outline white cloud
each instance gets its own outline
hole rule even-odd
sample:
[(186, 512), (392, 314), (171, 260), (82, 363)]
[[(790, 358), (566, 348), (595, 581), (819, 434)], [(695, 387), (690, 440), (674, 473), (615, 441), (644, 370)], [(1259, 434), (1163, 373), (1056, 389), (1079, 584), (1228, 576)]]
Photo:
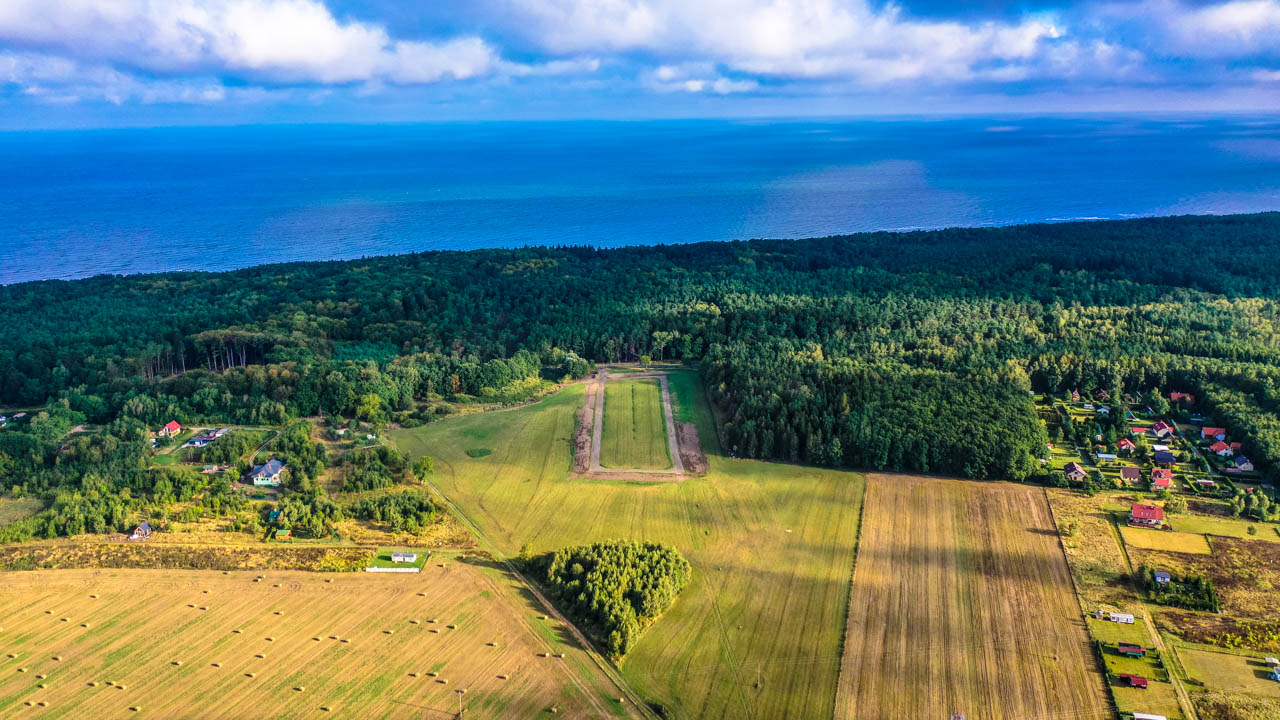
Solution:
[(1013, 23), (985, 22), (976, 24), (909, 18), (894, 4), (877, 10), (864, 0), (507, 0), (521, 30), (550, 52), (636, 51), (720, 64), (733, 71), (761, 76), (812, 78), (846, 78), (873, 85), (903, 80), (995, 80), (1022, 76), (1006, 69), (1030, 63), (1062, 32), (1051, 23), (1035, 18)]
[(1280, 70), (1260, 69), (1253, 71), (1251, 76), (1255, 81), (1266, 83), (1280, 83)]
[(0, 5), (0, 42), (161, 74), (226, 73), (269, 82), (349, 83), (382, 79), (390, 82), (418, 84), (475, 77), (492, 71), (501, 64), (497, 52), (479, 37), (464, 37), (438, 42), (392, 40), (382, 26), (337, 19), (320, 0), (4, 0)]
[(659, 92), (712, 93), (719, 95), (726, 95), (749, 92), (759, 89), (759, 83), (752, 79), (736, 79), (722, 76), (716, 72), (714, 66), (708, 63), (692, 63), (683, 65), (662, 65), (642, 75), (641, 79), (642, 85)]
[(101, 65), (86, 65), (64, 58), (34, 53), (0, 53), (0, 84), (15, 85), (20, 93), (38, 102), (50, 104), (62, 104), (85, 100), (101, 100), (116, 104), (134, 101), (145, 103), (212, 103), (224, 100), (232, 93), (248, 97), (250, 89), (230, 90), (217, 81), (205, 79), (144, 79)]

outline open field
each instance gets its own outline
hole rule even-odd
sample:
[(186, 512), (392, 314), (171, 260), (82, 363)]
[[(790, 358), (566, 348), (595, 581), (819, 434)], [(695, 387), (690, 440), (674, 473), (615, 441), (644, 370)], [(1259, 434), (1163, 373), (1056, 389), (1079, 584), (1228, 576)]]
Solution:
[[(459, 419), (393, 434), (396, 445), (414, 455), (429, 454), (437, 458), (433, 483), (462, 509), (502, 552), (513, 555), (526, 544), (533, 553), (596, 540), (627, 538), (664, 542), (678, 548), (695, 568), (690, 583), (673, 606), (643, 637), (621, 664), (623, 675), (641, 694), (665, 705), (674, 718), (819, 718), (832, 716), (863, 483), (857, 474), (721, 457), (712, 421), (697, 375), (685, 370), (668, 375), (679, 418), (695, 420), (710, 463), (708, 474), (678, 483), (630, 483), (569, 478), (575, 416), (584, 399), (583, 385), (572, 386), (536, 405), (514, 411)], [(464, 449), (479, 446), (494, 448), (493, 455), (472, 459)]]
[(630, 711), (616, 702), (619, 693), (580, 650), (562, 642), (554, 622), (538, 620), (539, 610), (504, 572), (452, 561), (443, 569), (432, 563), (424, 574), (392, 575), (269, 572), (257, 583), (255, 574), (206, 571), (42, 571), (4, 574), (0, 587), (0, 717), (91, 717), (310, 718), (314, 717), (413, 718), (452, 716), (458, 706), (457, 690), (464, 689), (468, 718), (538, 718), (554, 705), (567, 717), (626, 715)]
[(1042, 489), (1014, 485), (892, 475), (873, 475), (869, 477), (836, 709), (836, 718), (946, 718), (958, 710), (973, 720), (1021, 717), (1110, 717), (1107, 699)]
[(1120, 526), (1119, 530), (1127, 546), (1138, 548), (1207, 555), (1212, 553), (1208, 540), (1203, 535), (1186, 532), (1174, 532), (1125, 526)]
[(0, 498), (0, 526), (20, 521), (37, 513), (43, 508), (43, 502), (38, 498)]
[[(1236, 518), (1199, 515), (1176, 515), (1168, 519), (1170, 524), (1177, 532), (1207, 534), (1244, 539), (1280, 542), (1280, 528), (1273, 523), (1253, 521)], [(1256, 534), (1249, 534), (1249, 527), (1255, 528)]]
[(653, 378), (637, 378), (610, 382), (605, 385), (603, 432), (600, 464), (607, 468), (666, 469), (672, 466), (663, 412), (662, 397), (658, 380)]
[(1177, 652), (1182, 663), (1190, 677), (1203, 683), (1208, 690), (1243, 692), (1268, 698), (1280, 699), (1280, 682), (1270, 679), (1270, 670), (1263, 660), (1261, 654), (1247, 655), (1219, 652), (1203, 649), (1179, 646)]

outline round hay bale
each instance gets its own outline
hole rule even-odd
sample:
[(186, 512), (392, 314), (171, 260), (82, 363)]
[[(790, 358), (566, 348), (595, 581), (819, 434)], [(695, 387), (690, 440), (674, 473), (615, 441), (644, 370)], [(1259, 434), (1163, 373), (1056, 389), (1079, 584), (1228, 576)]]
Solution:
[(63, 617), (65, 618), (61, 618), (61, 622), (70, 622), (70, 618), (69, 618)]
[(457, 628), (457, 625), (453, 624), (449, 624), (451, 625), (447, 625), (447, 628), (452, 630)]
[(265, 655), (260, 653), (261, 654), (255, 654), (254, 657), (258, 659), (265, 659)]
[(11, 659), (15, 658), (18, 656), (14, 653), (7, 653), (7, 657)]
[(268, 636), (264, 638), (267, 642), (272, 642), (276, 639), (272, 636)]
[(301, 692), (305, 690), (305, 686), (297, 686), (292, 689), (296, 692)]
[(323, 712), (330, 712), (331, 708), (328, 706), (323, 706), (319, 709)]
[(544, 620), (544, 621), (548, 619), (548, 616), (546, 615), (541, 615), (537, 618), (540, 620)]
[(425, 597), (427, 593), (423, 592), (419, 592), (418, 591), (417, 596), (421, 597)]
[(256, 583), (261, 582), (261, 578), (256, 578), (252, 581)]
[(505, 674), (499, 674), (501, 675), (497, 675), (497, 678), (501, 680), (505, 680), (509, 679), (509, 676)]
[(325, 580), (326, 583), (332, 583), (334, 579), (330, 578)]
[(329, 639), (334, 640), (338, 640), (339, 638), (340, 637), (336, 635), (333, 635), (329, 636)]
[(51, 610), (47, 610), (46, 609), (45, 614), (52, 615), (53, 613), (53, 611)]
[(17, 668), (17, 672), (21, 673), (25, 673), (27, 672), (27, 668), (23, 667)]
[(91, 594), (89, 597), (93, 599), (95, 599), (99, 598), (99, 595), (97, 594)]
[(248, 678), (254, 678), (255, 674), (251, 672), (247, 672), (243, 674), (245, 675), (244, 676)]
[(437, 682), (441, 684), (448, 684), (449, 680), (443, 678), (439, 678), (438, 680), (437, 678)]
[(623, 697), (619, 697), (615, 699), (617, 700), (615, 701), (621, 704), (625, 702), (625, 700)]
[(313, 637), (312, 640), (318, 642), (322, 640), (322, 638), (318, 637)]
[(538, 657), (546, 658), (551, 657), (549, 653), (544, 652), (542, 653), (537, 653)]
[(142, 707), (140, 706), (132, 706), (128, 709), (134, 712), (138, 712), (141, 711)]
[(54, 656), (53, 655), (52, 660), (60, 662), (62, 660), (62, 656)]
[(25, 701), (24, 705), (28, 707), (30, 707), (34, 705), (33, 701)]
[(485, 644), (490, 647), (497, 647), (497, 643), (495, 642), (489, 642)]
[(419, 677), (419, 673), (417, 672), (411, 672), (407, 674), (409, 677), (413, 677), (415, 678)]
[(220, 668), (221, 666), (221, 664), (216, 662), (212, 662), (214, 663), (211, 663), (211, 666), (215, 668)]
[(382, 631), (384, 635), (385, 634), (390, 635), (394, 634), (394, 631), (389, 629), (385, 629)]
[(114, 686), (116, 682), (112, 681), (106, 681), (105, 685), (106, 684), (108, 686)]
[(46, 689), (47, 685), (45, 683), (41, 683), (37, 685), (38, 690), (39, 689)]
[(439, 673), (434, 671), (432, 672), (428, 672), (427, 675), (431, 677), (438, 677)]
[(273, 584), (274, 589), (275, 588), (280, 588), (281, 586), (281, 584), (280, 583), (277, 583)]
[(47, 679), (47, 675), (43, 674), (37, 674), (35, 677), (42, 680)]
[(200, 608), (199, 606), (199, 610), (203, 611), (207, 611), (209, 607), (205, 606), (201, 606)]
[(433, 628), (429, 630), (431, 631), (430, 632), (434, 634), (439, 634), (441, 630)]
[(420, 624), (418, 620), (411, 619), (408, 622), (413, 625), (417, 625)]
[(86, 623), (81, 623), (80, 626), (82, 628), (88, 628), (90, 624)]
[(239, 629), (233, 629), (232, 633), (233, 632), (235, 634), (242, 634), (243, 631)]
[(556, 653), (554, 657), (562, 659), (566, 657), (564, 653)]
[(126, 685), (122, 684), (118, 684), (114, 687), (117, 689), (122, 691), (126, 689)]
[(187, 604), (187, 607), (190, 608), (194, 608), (197, 606), (194, 604)]
[(178, 666), (182, 665), (182, 661), (178, 660), (175, 660), (170, 663), (175, 666)]
[(41, 707), (46, 707), (48, 706), (48, 702), (46, 701), (40, 701), (36, 704)]
[(97, 687), (98, 683), (95, 681), (90, 681), (86, 684), (90, 687)]
[(275, 611), (274, 614), (278, 616), (280, 616), (284, 615), (284, 612), (282, 611)]
[(206, 589), (202, 591), (202, 594), (210, 594), (210, 591)]
[(343, 638), (340, 642), (349, 644), (351, 642), (349, 639), (345, 638)]

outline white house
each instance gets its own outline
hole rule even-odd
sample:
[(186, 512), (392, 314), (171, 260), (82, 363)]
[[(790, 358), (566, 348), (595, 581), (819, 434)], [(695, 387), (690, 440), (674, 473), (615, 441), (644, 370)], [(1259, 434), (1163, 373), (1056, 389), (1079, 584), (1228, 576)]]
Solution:
[(1237, 469), (1243, 472), (1249, 472), (1254, 470), (1254, 465), (1247, 457), (1240, 455), (1235, 458), (1235, 465)]
[(400, 563), (414, 563), (417, 559), (417, 554), (402, 552), (393, 552), (391, 557), (393, 562)]
[(275, 487), (281, 484), (283, 474), (286, 468), (282, 462), (273, 458), (265, 464), (253, 468), (250, 476), (254, 485), (259, 486)]

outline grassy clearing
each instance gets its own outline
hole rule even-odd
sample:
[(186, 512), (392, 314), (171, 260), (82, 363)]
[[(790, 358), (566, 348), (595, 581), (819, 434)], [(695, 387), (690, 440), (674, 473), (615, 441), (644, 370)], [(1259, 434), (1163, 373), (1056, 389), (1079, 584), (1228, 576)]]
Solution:
[(1242, 655), (1181, 646), (1177, 648), (1177, 652), (1189, 676), (1202, 683), (1207, 690), (1242, 692), (1269, 698), (1280, 699), (1280, 682), (1270, 679), (1270, 670), (1260, 655)]
[(43, 508), (43, 503), (39, 498), (28, 497), (24, 498), (0, 498), (0, 527), (19, 521), (36, 514)]
[(669, 450), (659, 380), (652, 378), (639, 378), (605, 383), (605, 403), (600, 464), (608, 468), (665, 469), (672, 467)]
[[(0, 717), (16, 716), (27, 701), (49, 703), (38, 709), (40, 718), (126, 718), (130, 707), (142, 707), (142, 717), (271, 718), (324, 716), (372, 718), (447, 717), (457, 711), (456, 689), (465, 688), (468, 708), (501, 707), (501, 712), (468, 711), (467, 717), (537, 717), (554, 704), (568, 717), (600, 717), (627, 712), (611, 699), (619, 693), (577, 650), (533, 631), (537, 610), (508, 575), (485, 567), (457, 562), (419, 574), (318, 574), (270, 571), (257, 583), (253, 573), (186, 572), (133, 570), (8, 573), (0, 584), (0, 650)], [(566, 653), (565, 659), (538, 657), (541, 652)]]
[(1137, 548), (1206, 555), (1211, 554), (1211, 548), (1204, 535), (1185, 532), (1174, 532), (1123, 526), (1119, 528), (1125, 543), (1129, 546)]
[(835, 717), (841, 718), (947, 717), (956, 710), (977, 717), (1040, 717), (1106, 715), (1107, 700), (1044, 495), (1039, 487), (893, 475), (871, 475), (868, 484)]
[[(465, 418), (392, 434), (398, 446), (414, 455), (429, 454), (436, 458), (435, 482), (505, 553), (516, 554), (526, 542), (534, 553), (592, 541), (622, 538), (663, 542), (678, 548), (695, 568), (690, 585), (621, 663), (622, 672), (638, 691), (683, 718), (816, 718), (832, 716), (863, 483), (858, 474), (725, 458), (718, 453), (714, 427), (695, 374), (679, 370), (670, 376), (678, 413), (696, 421), (711, 466), (706, 476), (679, 483), (630, 483), (568, 479), (575, 411), (583, 405), (583, 386), (572, 386), (534, 406), (514, 411)], [(464, 449), (482, 443), (496, 450), (491, 457), (469, 459)]]
[[(1206, 534), (1244, 539), (1280, 542), (1280, 529), (1275, 524), (1234, 518), (1216, 517), (1201, 515), (1178, 515), (1171, 518), (1169, 522), (1178, 532)], [(1249, 534), (1249, 527), (1255, 527), (1256, 534)]]

